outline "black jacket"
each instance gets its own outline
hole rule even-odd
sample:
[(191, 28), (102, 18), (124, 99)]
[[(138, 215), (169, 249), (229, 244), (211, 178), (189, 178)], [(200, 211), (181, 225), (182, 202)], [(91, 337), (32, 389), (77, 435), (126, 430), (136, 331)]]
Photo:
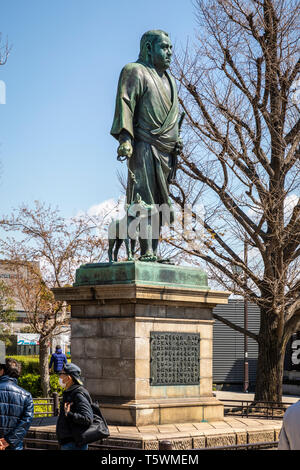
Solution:
[[(93, 418), (93, 412), (91, 406), (91, 399), (87, 390), (80, 385), (74, 384), (70, 388), (63, 392), (63, 398), (61, 402), (59, 415), (56, 427), (56, 433), (58, 441), (61, 445), (70, 442), (74, 442), (78, 445), (80, 445), (81, 434), (85, 430), (92, 424)], [(72, 403), (70, 412), (65, 416), (64, 405), (66, 403)]]
[(17, 385), (17, 379), (4, 375), (0, 377), (0, 437), (4, 437), (13, 449), (22, 448), (23, 444), (23, 440), (32, 421), (34, 413), (34, 406), (31, 394)]

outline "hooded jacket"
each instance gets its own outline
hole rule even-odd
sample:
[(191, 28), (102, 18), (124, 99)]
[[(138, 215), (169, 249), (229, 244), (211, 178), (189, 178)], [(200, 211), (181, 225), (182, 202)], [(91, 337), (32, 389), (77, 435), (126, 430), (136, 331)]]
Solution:
[(23, 445), (23, 440), (29, 428), (33, 418), (34, 410), (33, 400), (31, 394), (17, 385), (17, 379), (9, 377), (7, 374), (0, 377), (0, 437), (4, 437), (13, 449), (22, 449)]
[(66, 362), (67, 364), (67, 359), (64, 353), (63, 354), (61, 349), (59, 349), (54, 353), (53, 353), (50, 360), (49, 367), (51, 369), (53, 363), (54, 365), (54, 372), (60, 372), (63, 368), (63, 366)]

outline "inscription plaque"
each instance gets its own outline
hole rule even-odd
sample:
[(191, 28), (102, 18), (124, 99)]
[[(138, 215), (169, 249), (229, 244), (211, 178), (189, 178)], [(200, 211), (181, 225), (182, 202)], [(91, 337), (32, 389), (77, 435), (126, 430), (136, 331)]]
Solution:
[(171, 332), (150, 332), (150, 385), (198, 385), (200, 380), (200, 334)]

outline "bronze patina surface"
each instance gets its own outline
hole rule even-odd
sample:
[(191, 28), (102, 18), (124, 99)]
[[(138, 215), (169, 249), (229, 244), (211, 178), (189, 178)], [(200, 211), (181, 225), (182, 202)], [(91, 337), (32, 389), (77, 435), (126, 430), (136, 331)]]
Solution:
[[(120, 75), (117, 93), (115, 112), (111, 133), (119, 142), (118, 157), (121, 161), (127, 159), (128, 165), (128, 176), (126, 197), (128, 207), (133, 201), (141, 199), (143, 203), (153, 208), (152, 219), (148, 221), (147, 235), (140, 236), (140, 261), (156, 261), (160, 232), (165, 217), (171, 225), (174, 219), (174, 213), (169, 194), (169, 183), (174, 177), (176, 169), (176, 159), (174, 155), (179, 152), (182, 145), (179, 135), (178, 108), (178, 100), (175, 80), (168, 72), (172, 55), (172, 46), (168, 33), (160, 30), (152, 30), (144, 34), (141, 39), (139, 59), (135, 62), (125, 65)], [(157, 219), (153, 223), (153, 213)]]
[(138, 284), (162, 286), (163, 285), (177, 287), (197, 288), (202, 289), (209, 290), (206, 273), (197, 268), (156, 263), (150, 262), (146, 263), (138, 261), (127, 261), (129, 262), (107, 263), (94, 263), (83, 265), (76, 271), (76, 275), (74, 287), (87, 285), (88, 286), (106, 284)]

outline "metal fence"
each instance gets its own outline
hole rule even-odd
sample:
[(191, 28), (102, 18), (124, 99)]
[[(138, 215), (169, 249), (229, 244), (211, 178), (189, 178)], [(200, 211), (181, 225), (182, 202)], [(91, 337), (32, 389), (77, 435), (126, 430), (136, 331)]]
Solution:
[(250, 400), (228, 400), (221, 400), (224, 405), (224, 415), (229, 416), (239, 416), (248, 418), (252, 417), (253, 418), (278, 419), (282, 419), (283, 415), (288, 407), (294, 403), (265, 402), (261, 402), (257, 403), (257, 404)]
[(48, 398), (34, 398), (34, 416), (35, 418), (40, 417), (53, 417), (58, 416), (59, 412), (60, 397), (59, 396), (57, 392), (54, 392), (52, 397)]

